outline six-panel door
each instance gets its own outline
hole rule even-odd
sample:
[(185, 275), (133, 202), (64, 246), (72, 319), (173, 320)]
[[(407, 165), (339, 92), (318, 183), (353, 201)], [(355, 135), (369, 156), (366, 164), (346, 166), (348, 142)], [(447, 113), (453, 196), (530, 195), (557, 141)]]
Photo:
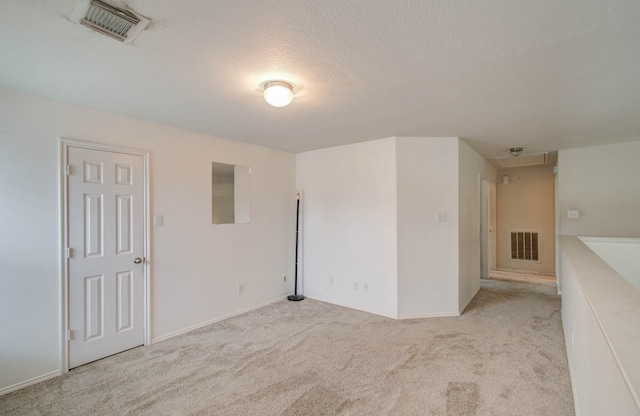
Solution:
[(140, 261), (144, 255), (144, 189), (143, 176), (144, 162), (141, 156), (73, 147), (68, 147), (68, 156), (70, 171), (68, 178), (68, 213), (70, 257), (69, 262), (69, 327), (71, 334), (69, 345), (69, 363), (71, 368), (144, 344), (144, 286), (143, 265)]

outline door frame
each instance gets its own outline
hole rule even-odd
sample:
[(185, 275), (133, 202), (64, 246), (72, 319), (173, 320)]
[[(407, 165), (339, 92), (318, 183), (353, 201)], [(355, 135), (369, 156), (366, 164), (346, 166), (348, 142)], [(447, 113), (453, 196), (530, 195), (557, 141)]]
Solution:
[(150, 193), (149, 178), (149, 152), (145, 150), (129, 148), (65, 138), (59, 138), (59, 177), (60, 227), (60, 244), (59, 248), (60, 260), (60, 309), (61, 323), (60, 327), (61, 357), (61, 373), (69, 372), (69, 345), (66, 334), (69, 329), (69, 272), (67, 250), (69, 238), (68, 233), (69, 228), (68, 213), (68, 183), (66, 169), (68, 162), (68, 149), (72, 147), (138, 156), (143, 157), (143, 191), (144, 195), (143, 202), (143, 254), (145, 261), (143, 261), (143, 279), (144, 341), (144, 347), (151, 344), (150, 305), (150, 251), (150, 210), (149, 197)]
[(479, 233), (480, 255), (480, 279), (489, 279), (490, 271), (495, 268), (495, 246), (496, 242), (495, 235), (495, 182), (486, 177), (479, 177)]

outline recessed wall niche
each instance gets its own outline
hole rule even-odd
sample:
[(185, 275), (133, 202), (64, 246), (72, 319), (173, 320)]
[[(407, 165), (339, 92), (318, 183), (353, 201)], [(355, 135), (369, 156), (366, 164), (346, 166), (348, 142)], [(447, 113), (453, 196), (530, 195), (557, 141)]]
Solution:
[(223, 163), (212, 162), (212, 224), (231, 224), (250, 223), (250, 203), (251, 183), (250, 179), (251, 171), (250, 167)]

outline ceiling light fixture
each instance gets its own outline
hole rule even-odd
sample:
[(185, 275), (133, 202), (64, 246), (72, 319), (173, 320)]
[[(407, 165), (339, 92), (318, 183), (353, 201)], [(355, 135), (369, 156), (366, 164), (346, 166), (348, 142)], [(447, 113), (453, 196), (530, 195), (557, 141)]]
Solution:
[(292, 85), (286, 82), (282, 81), (270, 81), (264, 84), (264, 91), (263, 95), (266, 102), (271, 105), (275, 107), (284, 107), (291, 103), (293, 99), (293, 89)]
[(523, 148), (521, 147), (515, 147), (509, 149), (511, 155), (515, 157), (520, 156), (520, 155), (523, 151)]

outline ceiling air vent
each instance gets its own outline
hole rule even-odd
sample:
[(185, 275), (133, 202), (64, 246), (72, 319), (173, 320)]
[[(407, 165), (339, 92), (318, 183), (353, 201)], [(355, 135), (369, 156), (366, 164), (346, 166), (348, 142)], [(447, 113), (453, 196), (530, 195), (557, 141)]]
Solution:
[(96, 31), (125, 43), (131, 43), (136, 36), (148, 26), (149, 20), (141, 16), (135, 14), (127, 10), (117, 8), (99, 0), (79, 0), (70, 19)]

